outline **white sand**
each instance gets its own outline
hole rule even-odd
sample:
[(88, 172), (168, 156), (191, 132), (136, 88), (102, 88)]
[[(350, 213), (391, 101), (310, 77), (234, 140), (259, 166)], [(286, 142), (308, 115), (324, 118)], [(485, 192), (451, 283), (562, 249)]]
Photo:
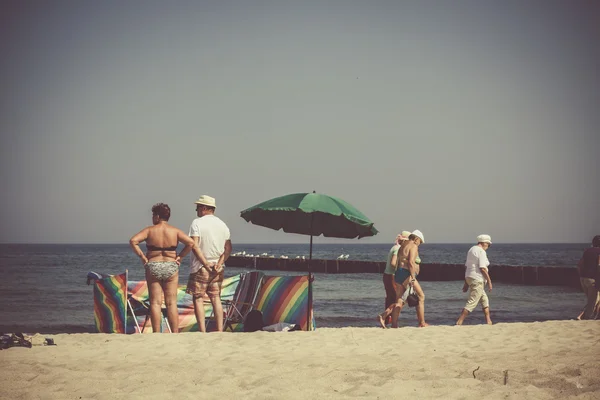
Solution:
[[(57, 346), (36, 346), (32, 348), (11, 348), (0, 352), (0, 399), (128, 399), (247, 398), (251, 399), (328, 398), (432, 398), (436, 397), (469, 399), (492, 398), (538, 399), (557, 398), (600, 399), (600, 321), (554, 321), (540, 323), (522, 323), (455, 327), (447, 326), (385, 330), (374, 328), (319, 329), (313, 332), (230, 334), (203, 334), (198, 333), (127, 335), (85, 334), (46, 335), (54, 338)], [(504, 384), (505, 370), (509, 380)]]

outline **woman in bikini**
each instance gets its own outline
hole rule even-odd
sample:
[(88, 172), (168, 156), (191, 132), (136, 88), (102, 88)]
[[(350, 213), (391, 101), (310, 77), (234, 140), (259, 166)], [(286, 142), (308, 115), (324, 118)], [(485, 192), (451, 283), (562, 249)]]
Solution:
[[(177, 334), (179, 322), (177, 307), (178, 270), (182, 258), (192, 250), (196, 256), (204, 265), (209, 265), (198, 247), (192, 239), (182, 231), (168, 224), (170, 216), (170, 209), (168, 205), (163, 203), (158, 203), (152, 207), (152, 219), (153, 225), (145, 228), (130, 239), (130, 244), (135, 253), (140, 257), (145, 268), (145, 275), (149, 291), (150, 309), (150, 315), (153, 332), (160, 332), (162, 299), (164, 293), (164, 300), (167, 310), (167, 318), (172, 332)], [(145, 241), (147, 250), (145, 255), (138, 244)], [(177, 244), (182, 242), (185, 246), (181, 252), (177, 254)]]
[(394, 277), (396, 285), (396, 304), (389, 307), (382, 313), (377, 316), (383, 328), (385, 328), (385, 320), (390, 314), (392, 318), (392, 328), (398, 328), (398, 318), (401, 310), (404, 304), (404, 295), (408, 286), (412, 286), (419, 299), (419, 302), (416, 308), (419, 328), (428, 326), (424, 317), (424, 293), (419, 283), (416, 279), (420, 270), (420, 261), (418, 250), (419, 245), (424, 242), (424, 236), (419, 230), (415, 230), (409, 237), (409, 240), (405, 241), (398, 252), (396, 273)]

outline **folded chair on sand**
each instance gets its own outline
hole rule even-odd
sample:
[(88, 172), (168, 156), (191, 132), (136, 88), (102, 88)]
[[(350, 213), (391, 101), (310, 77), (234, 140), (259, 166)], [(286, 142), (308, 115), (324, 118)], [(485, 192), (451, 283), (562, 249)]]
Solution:
[(264, 274), (259, 271), (251, 271), (241, 274), (236, 290), (231, 300), (222, 300), (225, 315), (224, 322), (224, 330), (230, 329), (232, 332), (238, 330), (248, 314), (255, 306), (257, 296)]
[[(259, 271), (252, 271), (237, 275), (224, 279), (221, 290), (220, 296), (223, 309), (223, 322), (224, 330), (239, 331), (246, 315), (252, 309), (260, 284), (263, 274)], [(214, 312), (209, 297), (205, 296), (204, 300), (207, 331), (215, 330), (216, 326)]]

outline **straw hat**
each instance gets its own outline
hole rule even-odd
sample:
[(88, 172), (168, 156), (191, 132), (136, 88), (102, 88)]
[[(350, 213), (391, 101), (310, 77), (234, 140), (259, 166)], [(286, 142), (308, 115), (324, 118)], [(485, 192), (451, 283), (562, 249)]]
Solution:
[(202, 195), (198, 200), (193, 203), (198, 204), (216, 208), (216, 203), (215, 198), (212, 197), (207, 195)]
[(412, 232), (412, 235), (414, 235), (418, 237), (421, 241), (421, 243), (425, 243), (424, 238), (424, 237), (423, 233), (419, 230), (416, 230)]
[(482, 235), (477, 236), (477, 242), (480, 243), (485, 243), (492, 244), (491, 238), (490, 236), (485, 234), (480, 234)]
[(400, 235), (401, 235), (402, 240), (407, 240), (411, 233), (410, 231), (402, 231)]

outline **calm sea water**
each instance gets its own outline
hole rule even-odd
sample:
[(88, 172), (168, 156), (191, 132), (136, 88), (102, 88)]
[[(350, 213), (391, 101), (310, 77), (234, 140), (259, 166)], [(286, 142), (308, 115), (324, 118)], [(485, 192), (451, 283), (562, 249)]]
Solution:
[[(86, 286), (86, 276), (89, 271), (116, 274), (128, 269), (131, 281), (144, 279), (143, 265), (127, 245), (50, 245), (0, 244), (0, 332), (24, 331), (48, 333), (93, 331), (93, 305), (92, 286)], [(381, 274), (316, 274), (314, 285), (314, 305), (317, 327), (331, 327), (352, 326), (360, 327), (377, 326), (375, 318), (377, 313), (382, 311), (384, 293)], [(513, 285), (496, 283), (490, 297), (493, 322), (535, 321), (573, 319), (584, 305), (584, 296), (579, 290), (567, 287)], [(561, 266), (574, 267), (587, 244), (494, 244), (488, 252), (491, 264)], [(467, 296), (461, 292), (462, 282), (422, 282), (426, 297), (426, 320), (432, 324), (453, 324), (465, 303)], [(343, 254), (348, 254), (350, 259), (376, 261), (384, 261), (391, 244), (316, 244), (313, 248), (313, 258), (334, 259)], [(420, 252), (424, 263), (463, 263), (469, 244), (433, 244), (421, 246)], [(277, 256), (285, 255), (291, 258), (308, 255), (308, 244), (275, 244), (245, 245), (235, 245), (233, 251), (254, 254), (268, 253)], [(413, 326), (417, 323), (414, 309), (404, 308), (400, 321), (403, 326)], [(466, 324), (483, 323), (483, 316), (481, 310), (477, 310), (467, 319)], [(189, 263), (188, 259), (183, 263), (180, 284), (185, 282)], [(242, 273), (242, 268), (226, 268), (226, 276)]]

